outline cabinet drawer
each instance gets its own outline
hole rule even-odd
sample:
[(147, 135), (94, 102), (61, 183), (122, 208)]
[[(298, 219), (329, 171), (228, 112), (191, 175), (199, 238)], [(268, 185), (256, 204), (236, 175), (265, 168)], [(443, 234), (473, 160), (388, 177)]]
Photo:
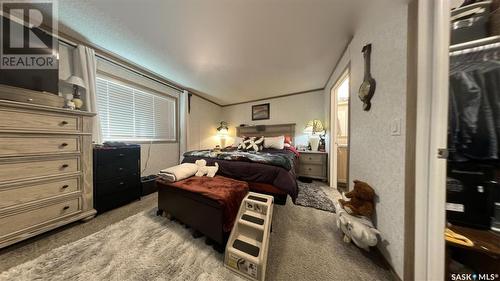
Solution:
[(74, 213), (80, 210), (80, 206), (79, 199), (73, 199), (67, 201), (47, 206), (17, 214), (0, 218), (0, 237), (25, 229), (29, 227), (33, 227), (45, 222)]
[(119, 164), (123, 167), (132, 167), (137, 166), (138, 161), (140, 158), (140, 149), (130, 148), (126, 149), (94, 149), (94, 160), (97, 166), (102, 167), (109, 165), (115, 165)]
[(64, 179), (58, 179), (50, 181), (45, 181), (36, 183), (32, 183), (8, 187), (0, 188), (0, 209), (11, 206), (25, 203), (37, 200), (49, 198), (67, 193), (73, 192), (79, 190), (79, 178), (77, 175), (76, 177)]
[(49, 137), (29, 136), (25, 137), (5, 136), (0, 137), (0, 156), (16, 156), (31, 155), (44, 154), (67, 153), (76, 153), (80, 151), (80, 140), (78, 136), (54, 136)]
[(139, 173), (139, 167), (137, 162), (133, 162), (131, 163), (127, 163), (113, 164), (102, 166), (98, 166), (98, 169), (94, 173), (96, 174), (95, 178), (97, 182), (109, 181), (109, 180), (131, 176), (137, 176)]
[(27, 111), (14, 111), (3, 109), (0, 112), (0, 121), (1, 119), (0, 129), (12, 130), (43, 131), (78, 132), (80, 131), (79, 120), (79, 116), (73, 116), (60, 114), (42, 113)]
[(36, 178), (42, 176), (49, 176), (65, 174), (79, 171), (79, 156), (74, 157), (58, 159), (32, 160), (9, 162), (0, 162), (0, 183), (8, 181), (21, 180), (29, 178)]
[(316, 176), (321, 177), (325, 176), (324, 171), (324, 166), (320, 165), (302, 164), (301, 164), (299, 168), (299, 174), (306, 176)]
[(300, 162), (303, 163), (307, 163), (322, 164), (324, 163), (325, 155), (323, 154), (311, 154), (305, 153), (300, 155)]
[(140, 178), (137, 176), (131, 176), (133, 175), (122, 178), (120, 178), (108, 181), (100, 182), (95, 183), (95, 196), (97, 197), (105, 195), (115, 194), (119, 194), (125, 191), (132, 190), (136, 190), (138, 195), (140, 192)]

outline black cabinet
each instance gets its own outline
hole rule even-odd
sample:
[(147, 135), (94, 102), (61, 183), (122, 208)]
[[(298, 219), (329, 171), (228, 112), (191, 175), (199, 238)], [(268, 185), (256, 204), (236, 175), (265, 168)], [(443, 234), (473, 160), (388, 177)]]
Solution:
[(93, 151), (94, 157), (93, 161), (94, 165), (94, 208), (100, 213), (126, 204), (135, 200), (140, 199), (141, 193), (140, 168), (140, 145), (128, 145), (117, 147), (103, 146), (95, 147)]

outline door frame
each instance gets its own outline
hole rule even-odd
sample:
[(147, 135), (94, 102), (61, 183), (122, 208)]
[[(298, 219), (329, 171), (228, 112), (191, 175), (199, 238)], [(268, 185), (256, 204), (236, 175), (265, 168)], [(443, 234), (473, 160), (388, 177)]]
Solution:
[[(330, 89), (329, 93), (330, 95), (330, 126), (331, 130), (330, 135), (330, 152), (329, 150), (330, 157), (330, 161), (329, 165), (330, 169), (330, 186), (338, 189), (337, 176), (337, 163), (338, 159), (337, 150), (338, 147), (337, 144), (337, 97), (335, 89), (339, 87), (343, 81), (347, 78), (349, 78), (348, 85), (349, 92), (348, 105), (348, 150), (349, 152), (350, 145), (351, 125), (350, 127), (351, 119), (351, 112), (350, 108), (351, 100), (351, 79), (350, 64), (348, 64), (337, 79)], [(350, 153), (348, 153), (347, 158), (347, 190), (349, 187), (349, 171)]]
[(449, 0), (419, 0), (418, 5), (417, 98), (415, 173), (415, 217), (414, 280), (443, 280), (445, 272), (445, 248), (444, 233), (446, 220), (445, 216), (446, 188), (446, 159), (438, 159), (438, 149), (447, 147), (449, 60), (450, 9)]

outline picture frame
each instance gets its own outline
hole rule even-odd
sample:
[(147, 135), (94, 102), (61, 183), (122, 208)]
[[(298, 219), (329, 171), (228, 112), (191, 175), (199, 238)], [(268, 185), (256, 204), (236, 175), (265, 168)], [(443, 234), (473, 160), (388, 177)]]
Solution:
[(252, 119), (253, 121), (258, 120), (266, 120), (270, 119), (270, 103), (264, 103), (266, 104), (253, 105), (252, 108)]

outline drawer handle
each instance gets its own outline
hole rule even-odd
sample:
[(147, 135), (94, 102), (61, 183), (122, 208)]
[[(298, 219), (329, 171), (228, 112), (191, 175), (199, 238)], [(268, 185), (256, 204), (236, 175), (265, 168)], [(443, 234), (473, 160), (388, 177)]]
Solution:
[(62, 142), (61, 147), (65, 147), (68, 146), (68, 143), (63, 143)]
[(65, 189), (69, 187), (69, 185), (64, 185), (63, 184), (62, 189)]
[(68, 168), (70, 166), (68, 164), (64, 164), (60, 167), (64, 168)]
[(63, 210), (67, 210), (71, 207), (68, 206), (65, 206), (64, 205)]
[(117, 170), (122, 171), (123, 171), (123, 167), (122, 169), (121, 167)]
[(126, 184), (123, 182), (118, 183), (121, 185), (122, 185)]
[(125, 155), (121, 153), (117, 156), (122, 157), (126, 156)]
[(309, 160), (312, 160), (311, 156), (310, 158), (309, 156)]
[(61, 124), (63, 126), (68, 124), (68, 122), (66, 121), (62, 121)]

